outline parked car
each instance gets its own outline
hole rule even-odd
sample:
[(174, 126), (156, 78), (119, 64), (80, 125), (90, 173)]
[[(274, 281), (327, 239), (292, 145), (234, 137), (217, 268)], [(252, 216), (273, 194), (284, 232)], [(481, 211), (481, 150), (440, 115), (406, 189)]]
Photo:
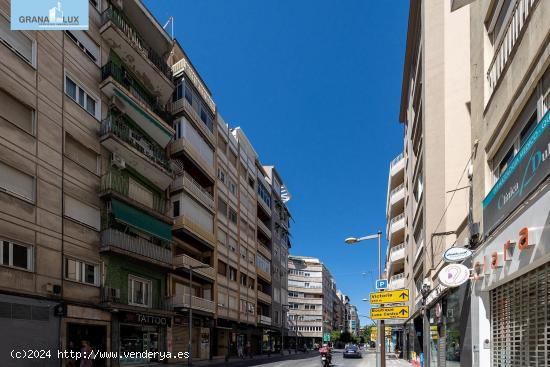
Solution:
[(349, 346), (344, 350), (343, 354), (343, 358), (361, 358), (362, 356), (362, 354), (360, 350), (361, 349), (356, 346)]

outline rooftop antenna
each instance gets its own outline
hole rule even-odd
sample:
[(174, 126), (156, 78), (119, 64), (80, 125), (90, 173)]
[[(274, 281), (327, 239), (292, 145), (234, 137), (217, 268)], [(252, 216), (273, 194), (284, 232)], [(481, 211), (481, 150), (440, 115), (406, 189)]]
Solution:
[(167, 21), (163, 27), (165, 30), (169, 23), (171, 24), (171, 37), (173, 41), (174, 39), (174, 20), (173, 16), (170, 16)]

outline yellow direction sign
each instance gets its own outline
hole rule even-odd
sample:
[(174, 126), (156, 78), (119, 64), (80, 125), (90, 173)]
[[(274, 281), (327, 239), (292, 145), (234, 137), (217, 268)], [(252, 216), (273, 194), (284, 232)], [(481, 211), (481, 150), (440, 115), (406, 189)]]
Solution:
[(385, 307), (371, 308), (371, 319), (375, 320), (390, 319), (405, 319), (409, 317), (409, 306), (397, 306), (395, 307)]
[(404, 290), (390, 291), (376, 292), (370, 293), (370, 304), (381, 304), (392, 303), (407, 302), (409, 299), (409, 289), (402, 289)]

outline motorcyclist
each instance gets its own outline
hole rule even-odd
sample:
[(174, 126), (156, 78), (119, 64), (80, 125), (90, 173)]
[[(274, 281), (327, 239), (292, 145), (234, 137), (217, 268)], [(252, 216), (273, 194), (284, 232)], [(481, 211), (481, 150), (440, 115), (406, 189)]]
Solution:
[(331, 364), (332, 352), (332, 351), (328, 344), (323, 344), (321, 348), (319, 348), (319, 351), (321, 356), (325, 355), (328, 361), (329, 365)]

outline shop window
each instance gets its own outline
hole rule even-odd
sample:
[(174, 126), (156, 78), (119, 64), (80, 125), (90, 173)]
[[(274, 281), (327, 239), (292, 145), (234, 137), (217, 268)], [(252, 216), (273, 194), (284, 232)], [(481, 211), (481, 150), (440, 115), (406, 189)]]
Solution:
[(128, 276), (128, 300), (129, 304), (137, 306), (147, 307), (151, 307), (152, 295), (152, 281), (144, 279), (133, 276)]
[(69, 258), (65, 258), (64, 271), (64, 275), (65, 279), (77, 282), (93, 285), (99, 285), (99, 266), (96, 264), (90, 263), (83, 261)]
[(29, 245), (25, 245), (5, 240), (2, 243), (1, 250), (0, 265), (6, 266), (14, 268), (27, 270), (32, 271), (33, 267), (33, 247)]

